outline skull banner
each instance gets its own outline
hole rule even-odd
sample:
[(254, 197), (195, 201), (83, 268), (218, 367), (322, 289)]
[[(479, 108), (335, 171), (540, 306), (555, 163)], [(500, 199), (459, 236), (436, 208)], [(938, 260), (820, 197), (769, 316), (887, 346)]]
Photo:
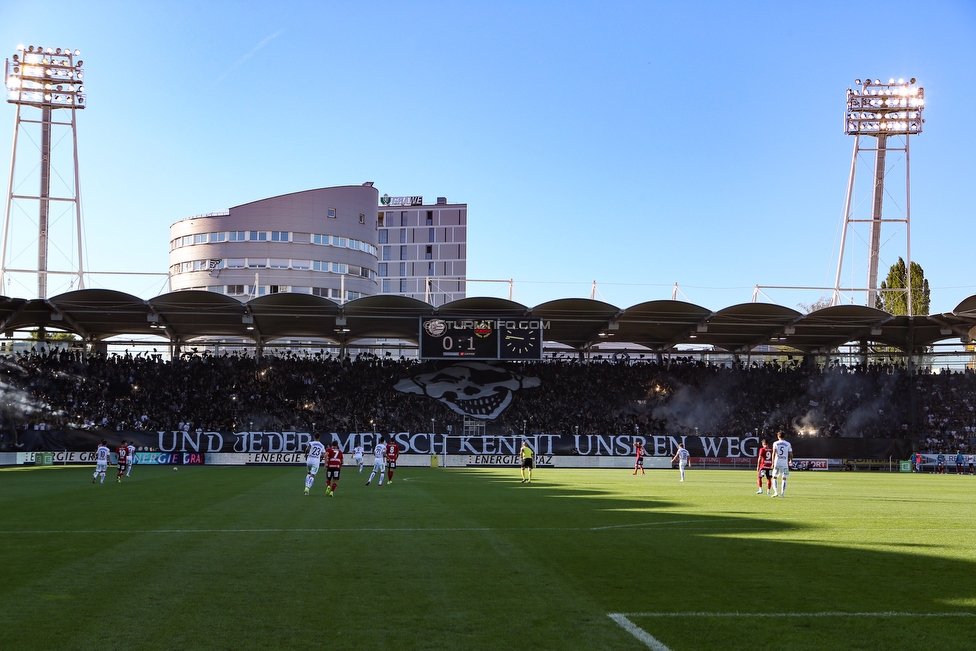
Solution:
[(459, 415), (482, 420), (493, 420), (503, 413), (511, 403), (515, 392), (521, 389), (541, 386), (539, 378), (523, 376), (504, 367), (491, 365), (482, 362), (466, 361), (438, 368), (432, 371), (419, 372), (398, 382), (394, 387), (397, 391), (427, 396), (442, 402)]

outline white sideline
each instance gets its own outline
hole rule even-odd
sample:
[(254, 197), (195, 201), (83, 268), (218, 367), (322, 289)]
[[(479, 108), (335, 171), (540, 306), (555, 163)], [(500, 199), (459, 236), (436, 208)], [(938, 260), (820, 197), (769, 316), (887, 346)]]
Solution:
[(976, 617), (973, 612), (917, 613), (890, 611), (886, 612), (857, 612), (853, 613), (843, 612), (789, 613), (726, 613), (704, 612), (676, 612), (670, 613), (662, 612), (608, 613), (608, 617), (633, 636), (653, 651), (671, 651), (668, 647), (631, 621), (628, 617), (655, 617), (659, 618), (674, 617), (747, 617), (770, 618), (794, 618), (855, 617), (909, 617), (922, 618), (945, 617)]
[(627, 617), (747, 617), (780, 618), (836, 617), (972, 617), (976, 617), (976, 613), (966, 612), (916, 613), (895, 611), (877, 612), (855, 612), (828, 611), (824, 612), (802, 613), (748, 613), (684, 612), (643, 612), (618, 614), (614, 613), (607, 615), (612, 618), (617, 615)]

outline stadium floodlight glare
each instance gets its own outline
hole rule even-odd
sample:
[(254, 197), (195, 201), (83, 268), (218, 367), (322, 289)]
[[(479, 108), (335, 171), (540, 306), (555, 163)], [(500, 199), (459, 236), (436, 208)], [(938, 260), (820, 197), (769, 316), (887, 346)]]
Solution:
[[(4, 78), (7, 102), (16, 106), (13, 146), (0, 253), (0, 286), (4, 286), (9, 270), (7, 257), (11, 226), (11, 208), (14, 200), (36, 201), (38, 205), (38, 231), (37, 298), (47, 298), (48, 273), (62, 273), (49, 270), (48, 257), (49, 247), (50, 203), (64, 201), (73, 203), (76, 221), (77, 259), (77, 270), (69, 272), (77, 277), (77, 289), (84, 289), (80, 187), (76, 122), (76, 110), (87, 106), (83, 80), (83, 63), (80, 59), (80, 51), (63, 48), (18, 45), (14, 54), (6, 62)], [(39, 144), (40, 156), (39, 174), (40, 186), (37, 195), (20, 192), (14, 194), (14, 179), (17, 160), (17, 146), (22, 124), (38, 125), (40, 132)], [(62, 127), (70, 127), (73, 156), (74, 178), (71, 196), (55, 196), (51, 194), (52, 162), (52, 131)], [(21, 112), (35, 109), (40, 111), (40, 119), (22, 119)], [(54, 119), (54, 112), (61, 108), (69, 113), (69, 121)]]
[[(921, 134), (924, 122), (923, 111), (925, 102), (924, 89), (918, 86), (914, 77), (907, 80), (890, 78), (885, 84), (879, 78), (855, 79), (854, 88), (848, 88), (844, 130), (846, 135), (855, 136), (854, 147), (846, 198), (843, 229), (833, 296), (831, 306), (839, 304), (842, 271), (848, 232), (855, 223), (861, 222), (869, 224), (867, 283), (865, 289), (867, 306), (875, 307), (879, 301), (878, 270), (882, 240), (882, 224), (888, 222), (903, 222), (905, 226), (905, 253), (906, 267), (911, 269), (911, 214), (909, 137)], [(874, 164), (870, 219), (856, 218), (852, 213), (852, 196), (854, 191), (856, 169), (861, 152), (874, 152)], [(899, 213), (892, 217), (883, 216), (886, 191), (885, 186), (890, 170), (886, 162), (887, 151), (902, 151), (905, 171), (904, 184), (904, 202), (894, 209)], [(905, 290), (907, 297), (908, 315), (912, 316), (912, 293), (911, 282)]]
[[(69, 108), (84, 109), (86, 100), (82, 84), (83, 76), (82, 61), (75, 59), (81, 55), (79, 50), (43, 48), (30, 46), (25, 50), (23, 45), (17, 47), (18, 53), (6, 62), (5, 82), (7, 91), (7, 102), (11, 103), (42, 108)], [(58, 93), (45, 93), (52, 89), (52, 81), (61, 86)]]
[(888, 83), (882, 83), (877, 79), (855, 80), (855, 88), (847, 88), (847, 109), (845, 119), (845, 134), (874, 136), (881, 135), (916, 135), (922, 132), (923, 119), (922, 114), (924, 106), (924, 89), (915, 85), (916, 79), (912, 78), (907, 83), (902, 79), (889, 79)]

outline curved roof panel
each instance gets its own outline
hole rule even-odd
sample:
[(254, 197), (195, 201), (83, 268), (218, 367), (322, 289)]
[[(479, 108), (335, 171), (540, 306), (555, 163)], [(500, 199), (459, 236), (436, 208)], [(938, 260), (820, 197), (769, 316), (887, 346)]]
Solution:
[(340, 306), (331, 300), (309, 294), (287, 293), (277, 293), (255, 298), (247, 302), (246, 306), (253, 317), (255, 328), (262, 340), (266, 341), (286, 337), (303, 337), (322, 338), (336, 340), (336, 319), (339, 313)]
[(746, 352), (769, 341), (774, 334), (785, 332), (786, 327), (800, 319), (801, 314), (793, 309), (778, 305), (762, 303), (745, 303), (728, 307), (712, 314), (706, 321), (690, 338), (694, 337), (695, 343), (712, 345), (727, 350), (737, 352)]
[(741, 354), (762, 345), (783, 346), (809, 353), (827, 352), (850, 342), (870, 341), (904, 350), (918, 350), (935, 342), (958, 337), (967, 342), (976, 332), (976, 296), (963, 300), (953, 313), (918, 317), (894, 316), (876, 309), (852, 305), (833, 306), (805, 315), (787, 307), (762, 303), (737, 304), (716, 312), (683, 301), (648, 301), (623, 310), (604, 302), (577, 298), (560, 299), (529, 308), (519, 303), (491, 297), (463, 299), (436, 308), (416, 299), (391, 295), (370, 296), (339, 305), (327, 299), (306, 294), (276, 293), (243, 303), (230, 296), (201, 291), (176, 291), (146, 301), (125, 293), (102, 289), (72, 291), (46, 300), (0, 297), (0, 332), (39, 327), (69, 331), (94, 342), (115, 335), (137, 334), (161, 336), (178, 343), (202, 336), (235, 337), (264, 341), (287, 337), (319, 338), (345, 343), (367, 338), (389, 338), (418, 342), (420, 318), (436, 315), (478, 318), (523, 317), (546, 321), (545, 341), (562, 343), (578, 350), (604, 342), (636, 345), (660, 352), (681, 344), (706, 344)]
[(55, 319), (59, 317), (67, 325), (63, 326), (89, 339), (101, 339), (115, 335), (130, 334), (156, 334), (148, 317), (151, 311), (145, 300), (126, 293), (107, 289), (82, 289), (58, 295), (47, 300), (53, 309)]
[(432, 316), (435, 312), (435, 308), (427, 303), (408, 297), (385, 295), (362, 297), (345, 304), (342, 309), (346, 322), (341, 333), (347, 341), (369, 338), (397, 338), (417, 343), (419, 339), (420, 316)]
[(246, 338), (256, 338), (255, 331), (247, 329), (244, 317), (248, 313), (244, 304), (232, 297), (206, 291), (189, 290), (168, 293), (149, 300), (149, 304), (170, 337), (183, 341), (191, 338), (203, 336), (232, 336)]
[(568, 298), (546, 302), (530, 310), (530, 316), (548, 322), (548, 327), (545, 331), (544, 338), (549, 341), (559, 342), (577, 349), (581, 349), (590, 343), (596, 342), (601, 332), (607, 332), (611, 322), (622, 313), (620, 309), (604, 302), (588, 299)]
[(456, 300), (442, 305), (437, 308), (438, 316), (465, 317), (473, 314), (484, 317), (516, 317), (525, 316), (529, 311), (528, 307), (519, 303), (504, 299), (492, 297), (474, 297)]
[(616, 320), (617, 328), (608, 330), (607, 340), (617, 342), (627, 342), (645, 346), (653, 350), (662, 351), (666, 350), (678, 342), (686, 340), (689, 334), (694, 333), (698, 324), (703, 322), (713, 313), (706, 308), (686, 302), (673, 300), (657, 300), (639, 304), (626, 309)]
[(952, 312), (954, 314), (958, 316), (963, 316), (976, 317), (976, 295), (972, 295), (960, 302)]
[(871, 307), (852, 305), (841, 305), (824, 308), (802, 316), (793, 326), (794, 333), (786, 333), (780, 342), (806, 352), (826, 351), (850, 342), (870, 337), (871, 331), (891, 319), (891, 315)]

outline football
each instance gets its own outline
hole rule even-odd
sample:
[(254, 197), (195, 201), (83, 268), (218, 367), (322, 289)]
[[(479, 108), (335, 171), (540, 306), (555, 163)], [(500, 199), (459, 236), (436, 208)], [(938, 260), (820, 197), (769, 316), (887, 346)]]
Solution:
[(174, 466), (173, 470), (176, 471), (178, 470), (178, 466)]

